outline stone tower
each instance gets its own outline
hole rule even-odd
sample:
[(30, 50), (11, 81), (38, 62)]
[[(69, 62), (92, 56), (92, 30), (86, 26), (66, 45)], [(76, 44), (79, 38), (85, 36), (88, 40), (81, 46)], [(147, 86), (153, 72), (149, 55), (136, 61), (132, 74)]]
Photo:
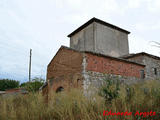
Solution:
[(128, 35), (130, 32), (127, 31), (123, 29), (113, 25), (105, 22), (96, 18), (93, 18), (87, 22), (77, 29), (67, 36), (70, 37), (70, 47), (77, 50), (82, 51), (89, 51), (106, 55), (109, 55), (115, 57), (123, 56), (124, 55), (129, 54)]

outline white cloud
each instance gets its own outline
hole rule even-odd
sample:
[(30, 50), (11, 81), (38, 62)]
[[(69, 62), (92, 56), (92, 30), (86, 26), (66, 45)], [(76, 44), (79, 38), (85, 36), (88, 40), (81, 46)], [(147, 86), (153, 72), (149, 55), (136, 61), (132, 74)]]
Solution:
[(148, 10), (151, 12), (156, 13), (160, 13), (160, 0), (147, 0), (148, 2)]
[(137, 23), (135, 24), (135, 28), (136, 30), (145, 32), (148, 31), (159, 30), (160, 28), (160, 21), (159, 20), (157, 21), (153, 23), (154, 22), (151, 22), (147, 21), (149, 22)]
[(146, 39), (145, 37), (145, 40), (143, 36), (141, 36), (135, 35), (137, 36), (133, 35), (130, 35), (129, 40), (129, 42), (130, 52), (133, 53), (145, 52), (159, 56), (160, 56), (160, 49), (156, 47), (153, 46), (153, 44), (151, 44), (151, 40)]
[(143, 1), (144, 0), (128, 0), (128, 7), (131, 8), (136, 8), (140, 7)]

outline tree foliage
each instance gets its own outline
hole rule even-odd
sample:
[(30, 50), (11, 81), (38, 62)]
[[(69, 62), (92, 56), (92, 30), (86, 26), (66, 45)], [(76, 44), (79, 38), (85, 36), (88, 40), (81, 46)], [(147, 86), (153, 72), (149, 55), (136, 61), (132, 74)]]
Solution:
[(17, 88), (19, 87), (19, 81), (6, 79), (0, 79), (0, 90), (3, 91), (8, 89)]
[(26, 82), (21, 84), (20, 87), (24, 87), (25, 88), (29, 91), (31, 92), (35, 92), (39, 90), (39, 88), (43, 85), (45, 80), (41, 78), (36, 77), (34, 78), (33, 78), (31, 82)]
[(111, 78), (110, 76), (106, 76), (106, 79), (105, 77), (104, 82), (101, 88), (100, 89), (100, 93), (99, 91), (100, 96), (103, 96), (104, 97), (106, 101), (112, 101), (112, 99), (114, 99), (118, 97), (118, 92), (120, 89), (120, 85), (119, 80), (115, 78), (116, 79)]

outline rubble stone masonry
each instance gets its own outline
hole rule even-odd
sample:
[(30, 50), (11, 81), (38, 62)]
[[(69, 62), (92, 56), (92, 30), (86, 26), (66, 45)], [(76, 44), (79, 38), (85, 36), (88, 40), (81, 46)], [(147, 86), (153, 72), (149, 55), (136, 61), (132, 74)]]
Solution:
[(90, 84), (90, 83), (96, 86), (100, 86), (101, 82), (105, 75), (112, 75), (113, 77), (117, 76), (122, 80), (120, 81), (124, 81), (128, 83), (136, 82), (141, 77), (140, 72), (140, 70), (144, 70), (145, 65), (138, 64), (130, 61), (124, 60), (121, 59), (108, 56), (99, 55), (88, 52), (82, 51), (81, 52), (65, 47), (62, 46), (54, 57), (49, 64), (47, 70), (47, 77), (49, 88), (49, 89), (53, 89), (55, 92), (58, 88), (62, 88), (65, 90), (71, 88), (84, 87), (82, 88), (87, 89)]

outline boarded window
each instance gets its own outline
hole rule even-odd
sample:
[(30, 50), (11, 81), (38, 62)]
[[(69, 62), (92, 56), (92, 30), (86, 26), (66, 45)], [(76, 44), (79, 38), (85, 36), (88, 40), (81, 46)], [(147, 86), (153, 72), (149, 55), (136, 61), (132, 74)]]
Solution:
[(141, 79), (144, 79), (145, 77), (144, 70), (140, 70)]

